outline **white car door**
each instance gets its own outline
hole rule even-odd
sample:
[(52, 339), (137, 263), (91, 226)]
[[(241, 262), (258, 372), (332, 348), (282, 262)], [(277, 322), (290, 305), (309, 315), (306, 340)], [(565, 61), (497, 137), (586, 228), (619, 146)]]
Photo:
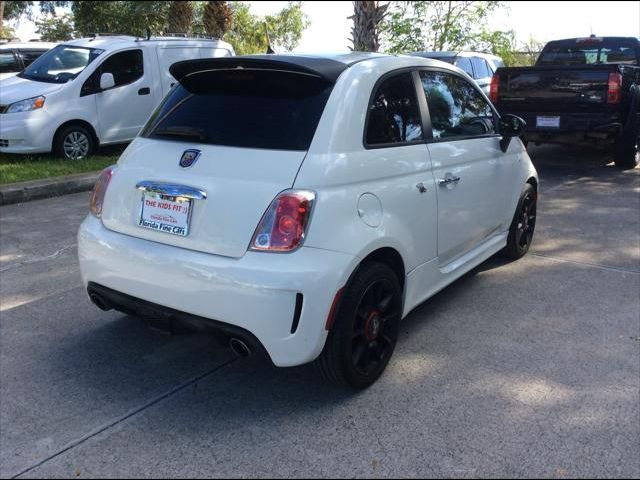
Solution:
[[(101, 143), (111, 143), (130, 140), (134, 138), (145, 124), (155, 105), (154, 96), (151, 90), (153, 85), (150, 65), (142, 49), (130, 49), (113, 54), (104, 61), (88, 81), (92, 83), (96, 91), (95, 95), (98, 125), (97, 129)], [(104, 73), (111, 73), (115, 81), (115, 86), (107, 90), (101, 91), (99, 87), (100, 76)]]
[(513, 179), (517, 157), (516, 153), (503, 153), (500, 148), (500, 137), (497, 132), (497, 116), (489, 103), (476, 87), (459, 75), (443, 71), (421, 71), (420, 76), (426, 97), (433, 137), (428, 145), (437, 186), (438, 204), (438, 255), (440, 266), (445, 265), (473, 249), (494, 235), (507, 229), (510, 218), (510, 201), (514, 186)]

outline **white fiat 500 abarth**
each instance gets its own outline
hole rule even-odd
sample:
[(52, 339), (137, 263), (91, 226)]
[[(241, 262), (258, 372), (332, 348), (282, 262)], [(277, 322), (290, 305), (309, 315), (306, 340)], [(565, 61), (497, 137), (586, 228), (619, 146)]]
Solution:
[(93, 302), (101, 308), (209, 327), (224, 334), (236, 352), (265, 351), (276, 366), (291, 366), (315, 361), (327, 378), (359, 389), (368, 386), (382, 374), (395, 348), (400, 320), (424, 300), (499, 251), (515, 259), (527, 253), (536, 223), (537, 174), (519, 138), (525, 123), (513, 115), (501, 118), (487, 98), (464, 72), (446, 63), (420, 58), (353, 53), (334, 56), (270, 55), (193, 60), (172, 64), (171, 73), (179, 81), (117, 162), (101, 174), (91, 200), (91, 212), (79, 230), (79, 257), (83, 281)]

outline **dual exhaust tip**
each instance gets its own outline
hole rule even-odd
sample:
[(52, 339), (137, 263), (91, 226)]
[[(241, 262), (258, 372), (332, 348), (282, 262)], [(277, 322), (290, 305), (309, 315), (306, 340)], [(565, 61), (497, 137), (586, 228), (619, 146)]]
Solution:
[[(252, 356), (252, 349), (241, 339), (234, 337), (229, 339), (228, 345), (232, 352), (239, 357), (246, 358)], [(90, 300), (100, 309), (104, 311), (108, 311), (114, 308), (111, 302), (98, 293), (94, 291), (89, 293)]]
[(95, 292), (90, 292), (89, 295), (90, 300), (100, 309), (104, 311), (111, 310), (113, 307), (111, 303), (101, 295)]

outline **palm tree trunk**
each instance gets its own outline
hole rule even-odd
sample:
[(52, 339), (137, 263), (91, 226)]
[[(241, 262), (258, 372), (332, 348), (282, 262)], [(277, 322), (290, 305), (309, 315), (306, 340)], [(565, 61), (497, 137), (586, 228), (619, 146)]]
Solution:
[(378, 1), (368, 1), (353, 1), (354, 15), (348, 18), (353, 20), (352, 34), (353, 50), (360, 51), (377, 52), (380, 46), (379, 41), (379, 25), (385, 15), (389, 4), (379, 5)]
[(230, 29), (232, 22), (233, 12), (226, 1), (208, 1), (205, 7), (203, 19), (204, 27), (207, 34), (217, 38), (222, 39), (225, 33)]
[(171, 1), (169, 8), (169, 18), (168, 33), (189, 33), (192, 26), (194, 12), (192, 2), (188, 1)]

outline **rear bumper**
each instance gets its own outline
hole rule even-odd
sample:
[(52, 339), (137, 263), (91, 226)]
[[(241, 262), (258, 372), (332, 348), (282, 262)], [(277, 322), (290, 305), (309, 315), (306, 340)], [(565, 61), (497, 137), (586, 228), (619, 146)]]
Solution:
[[(78, 248), (81, 274), (85, 286), (96, 284), (126, 296), (163, 307), (167, 311), (212, 321), (212, 327), (228, 327), (238, 332), (246, 331), (262, 345), (276, 366), (292, 366), (306, 363), (316, 358), (322, 350), (326, 339), (325, 323), (335, 293), (343, 286), (358, 262), (357, 257), (325, 250), (304, 247), (290, 254), (273, 254), (248, 251), (242, 258), (236, 259), (187, 250), (117, 233), (105, 228), (100, 220), (89, 215), (81, 225), (78, 236)], [(302, 294), (302, 304), (297, 327), (293, 328), (297, 294)]]
[[(574, 144), (592, 140), (613, 141), (621, 135), (623, 124), (618, 114), (608, 113), (576, 113), (542, 112), (523, 112), (506, 108), (500, 109), (500, 113), (507, 113), (516, 115), (524, 119), (527, 124), (525, 136), (528, 141), (535, 141)], [(537, 116), (546, 117), (560, 117), (560, 127), (537, 127)]]

